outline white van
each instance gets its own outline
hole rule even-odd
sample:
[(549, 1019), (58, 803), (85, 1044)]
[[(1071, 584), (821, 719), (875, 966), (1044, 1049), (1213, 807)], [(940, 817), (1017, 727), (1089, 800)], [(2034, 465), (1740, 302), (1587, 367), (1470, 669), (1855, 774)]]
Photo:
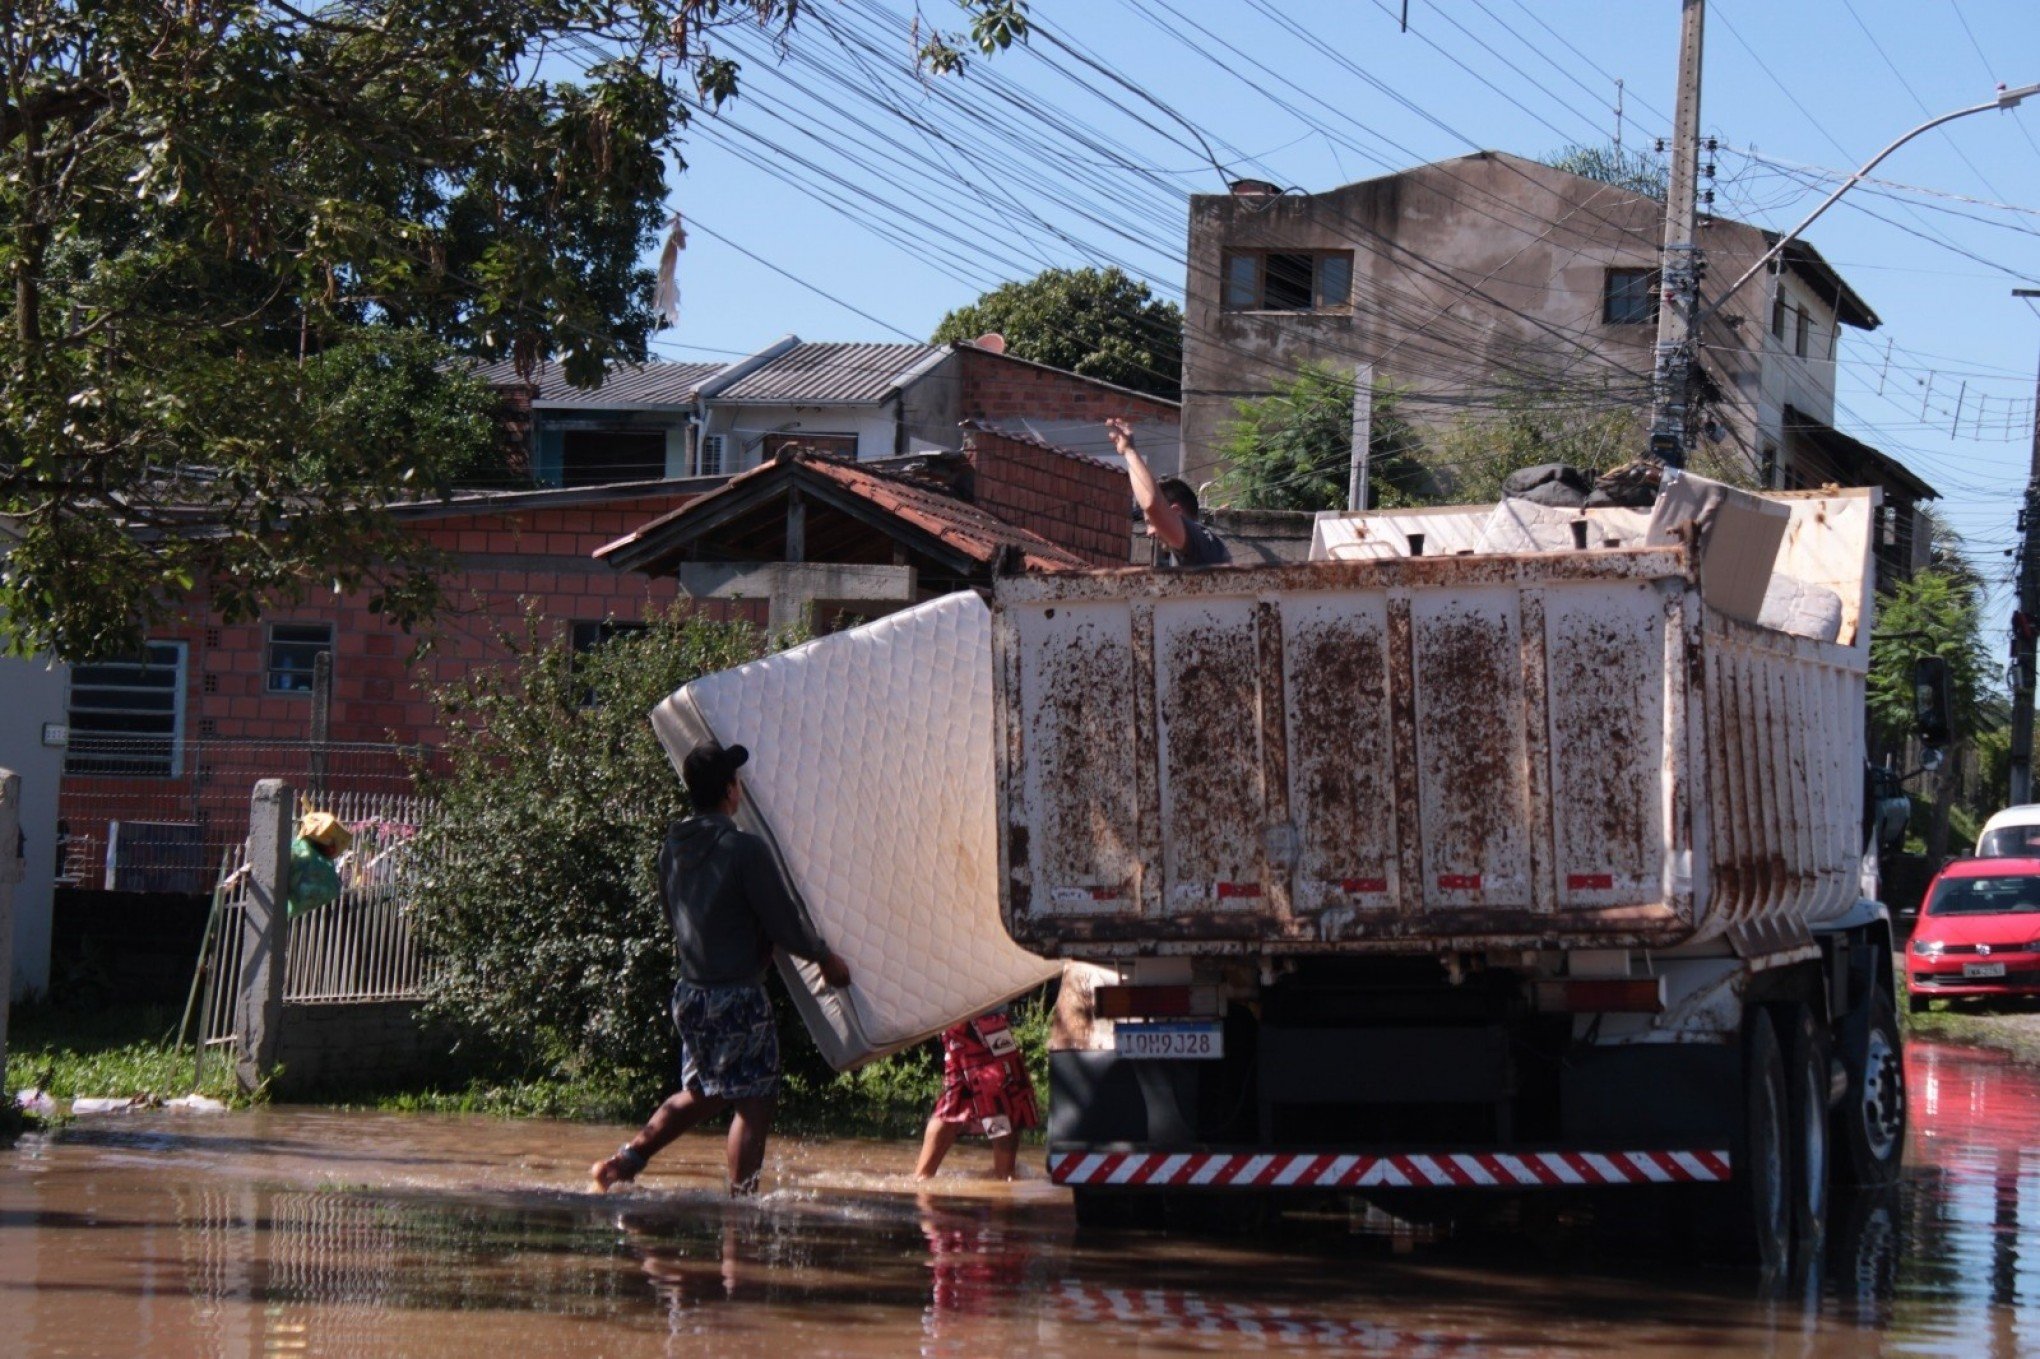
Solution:
[(1991, 816), (1981, 830), (1975, 850), (1976, 857), (2027, 857), (2040, 856), (2040, 804), (2026, 804), (2008, 808)]

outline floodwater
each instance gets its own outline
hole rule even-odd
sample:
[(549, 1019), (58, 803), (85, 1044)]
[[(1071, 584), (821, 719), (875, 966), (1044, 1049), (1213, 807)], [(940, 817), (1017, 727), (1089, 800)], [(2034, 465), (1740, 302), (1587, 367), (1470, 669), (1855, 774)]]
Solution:
[(2040, 1072), (1974, 1049), (1918, 1044), (1908, 1053), (1915, 1122), (1903, 1190), (1840, 1210), (1825, 1268), (1780, 1299), (1735, 1273), (1688, 1269), (1671, 1257), (1637, 1265), (1601, 1240), (1454, 1239), (1436, 1231), (1382, 1230), (1379, 1214), (1292, 1221), (1279, 1237), (1251, 1245), (1077, 1234), (1064, 1194), (1037, 1179), (1005, 1187), (967, 1178), (986, 1164), (983, 1148), (961, 1147), (933, 1193), (916, 1193), (908, 1144), (779, 1139), (761, 1200), (733, 1205), (721, 1196), (718, 1139), (683, 1138), (634, 1189), (602, 1199), (581, 1191), (584, 1167), (619, 1141), (620, 1131), (579, 1125), (277, 1109), (230, 1115), (137, 1114), (93, 1119), (0, 1153), (0, 1355), (770, 1354), (777, 1356), (1182, 1353), (1277, 1349), (1433, 1355), (1669, 1353), (2012, 1355), (2040, 1353)]

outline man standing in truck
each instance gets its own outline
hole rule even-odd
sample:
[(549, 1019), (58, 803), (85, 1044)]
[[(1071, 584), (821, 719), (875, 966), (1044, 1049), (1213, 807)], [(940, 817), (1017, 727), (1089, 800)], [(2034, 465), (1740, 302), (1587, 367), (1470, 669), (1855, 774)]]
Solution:
[(1114, 417), (1104, 423), (1118, 453), (1125, 459), (1135, 499), (1148, 526), (1148, 531), (1162, 549), (1156, 565), (1167, 567), (1199, 567), (1231, 564), (1230, 554), (1221, 538), (1200, 521), (1200, 505), (1195, 491), (1178, 477), (1156, 479), (1137, 451), (1130, 422)]

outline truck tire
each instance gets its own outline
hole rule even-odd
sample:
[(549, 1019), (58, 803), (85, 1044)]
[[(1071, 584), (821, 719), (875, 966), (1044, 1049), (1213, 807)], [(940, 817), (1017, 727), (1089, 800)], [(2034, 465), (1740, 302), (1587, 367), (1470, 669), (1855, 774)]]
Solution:
[(1158, 1193), (1095, 1188), (1076, 1187), (1071, 1190), (1078, 1228), (1090, 1231), (1152, 1230), (1162, 1227), (1162, 1201)]
[(1711, 1254), (1729, 1263), (1753, 1267), (1770, 1279), (1782, 1277), (1790, 1262), (1794, 1193), (1790, 1123), (1790, 1089), (1784, 1057), (1771, 1016), (1759, 1006), (1747, 1011), (1744, 1028), (1744, 1092), (1743, 1131), (1734, 1150), (1731, 1181), (1711, 1194), (1701, 1226)]
[(1814, 1259), (1825, 1245), (1831, 1196), (1830, 1042), (1825, 1024), (1812, 1005), (1801, 1004), (1790, 1007), (1785, 1052), (1789, 1093), (1789, 1123), (1793, 1173), (1792, 1218), (1794, 1249), (1800, 1259)]
[(1881, 987), (1843, 1021), (1838, 1034), (1848, 1084), (1842, 1103), (1835, 1112), (1836, 1169), (1849, 1183), (1880, 1187), (1897, 1182), (1904, 1146), (1907, 1113), (1902, 1044), (1892, 997)]

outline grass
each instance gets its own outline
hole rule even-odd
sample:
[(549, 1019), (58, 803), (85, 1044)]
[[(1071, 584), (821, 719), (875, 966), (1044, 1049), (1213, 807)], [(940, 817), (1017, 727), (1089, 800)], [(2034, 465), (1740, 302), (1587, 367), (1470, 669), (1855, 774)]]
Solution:
[(9, 1105), (17, 1090), (37, 1086), (55, 1098), (155, 1096), (169, 1098), (196, 1092), (231, 1102), (246, 1103), (236, 1088), (228, 1064), (216, 1057), (208, 1063), (205, 1083), (194, 1085), (194, 1054), (190, 1048), (173, 1048), (163, 1040), (179, 1016), (168, 1007), (142, 1006), (71, 1009), (31, 1005), (16, 1007), (10, 1018), (6, 1080)]

